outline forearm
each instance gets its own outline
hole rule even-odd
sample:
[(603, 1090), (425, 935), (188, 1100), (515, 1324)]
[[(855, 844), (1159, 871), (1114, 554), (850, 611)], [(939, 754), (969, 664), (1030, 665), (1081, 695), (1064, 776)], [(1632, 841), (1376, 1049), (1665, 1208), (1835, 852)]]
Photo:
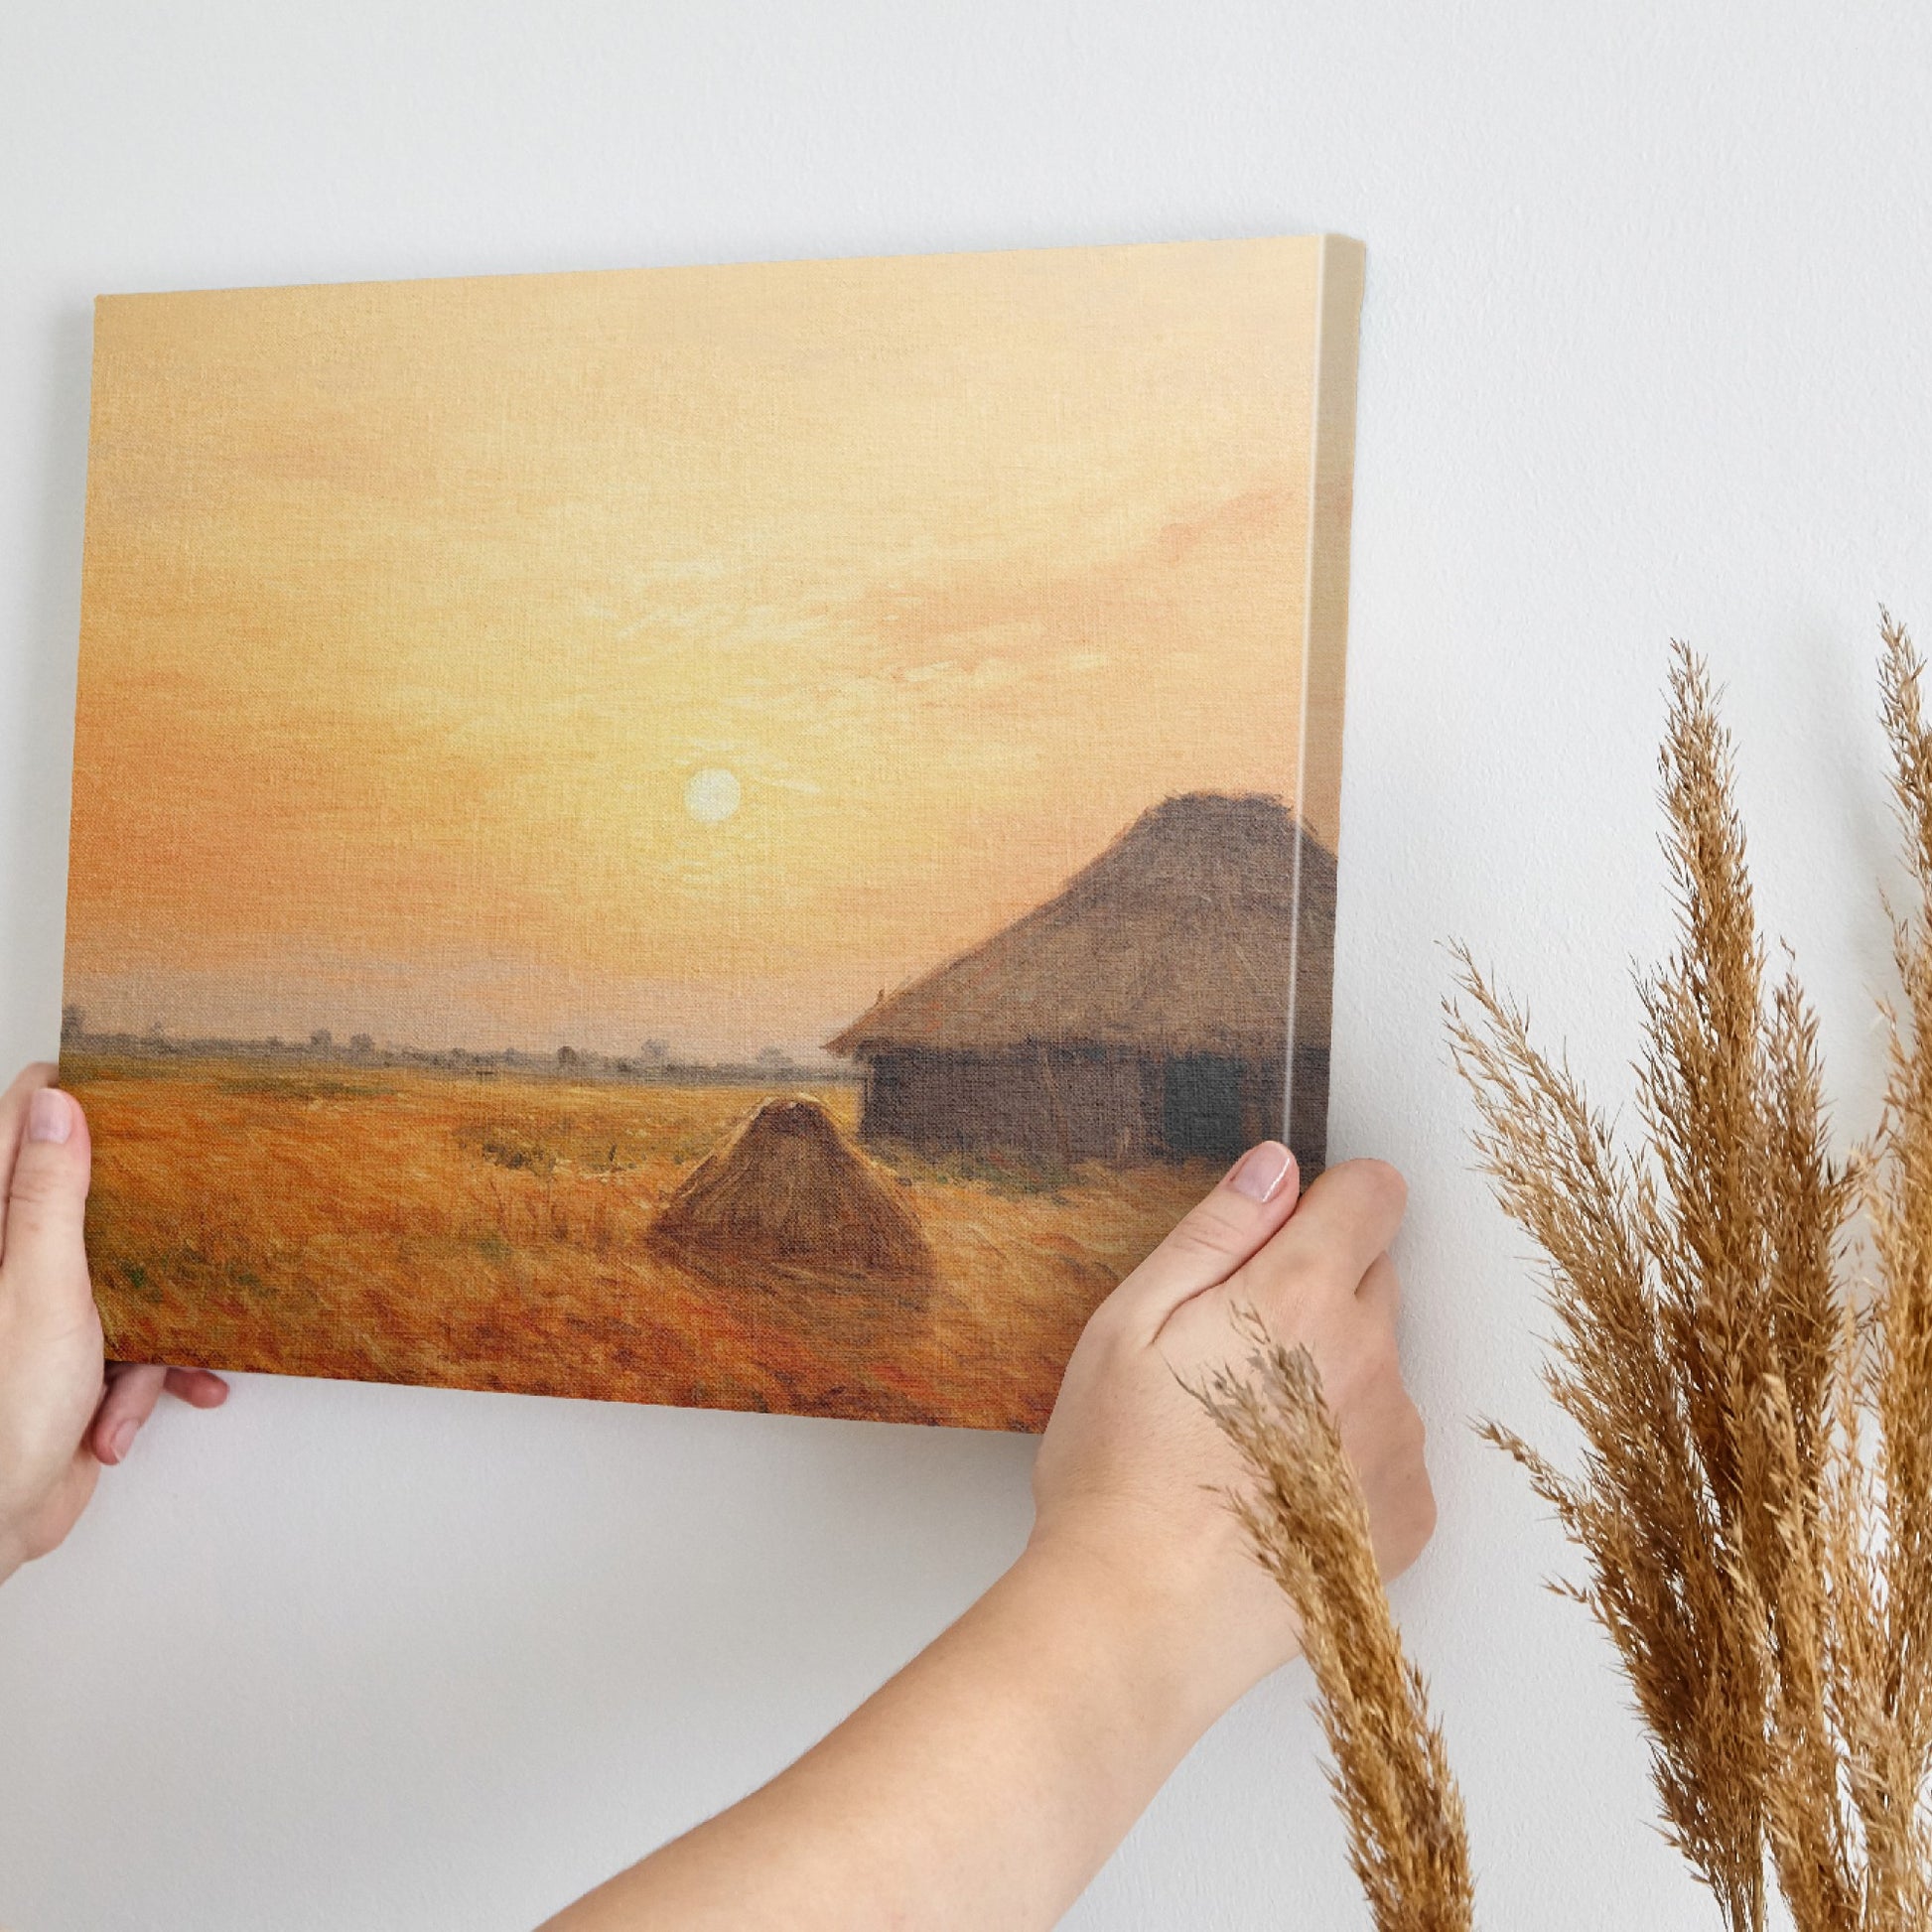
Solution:
[(1023, 1928), (1054, 1924), (1220, 1708), (1188, 1663), (1193, 1647), (1173, 1605), (1077, 1556), (1032, 1550), (963, 1617), (807, 1755), (761, 1790), (625, 1872), (552, 1922), (552, 1932), (614, 1932), (627, 1927), (834, 1928)]
[(968, 1613), (805, 1757), (754, 1796), (660, 1851), (552, 1921), (548, 1932), (1027, 1932), (1059, 1919), (1189, 1746), (1237, 1696), (1298, 1651), (1297, 1621), (1225, 1501), (1243, 1472), (1193, 1392), (1243, 1348), (1240, 1310), (1311, 1340), (1343, 1439), (1362, 1459), (1390, 1575), (1416, 1554), (1433, 1522), (1419, 1420), (1401, 1389), (1393, 1342), (1394, 1275), (1383, 1258), (1401, 1208), (1400, 1177), (1371, 1162), (1330, 1169), (1298, 1208), (1288, 1149), (1269, 1143), (1252, 1151), (1090, 1318), (1071, 1357), (1035, 1468), (1035, 1528), (1027, 1555)]

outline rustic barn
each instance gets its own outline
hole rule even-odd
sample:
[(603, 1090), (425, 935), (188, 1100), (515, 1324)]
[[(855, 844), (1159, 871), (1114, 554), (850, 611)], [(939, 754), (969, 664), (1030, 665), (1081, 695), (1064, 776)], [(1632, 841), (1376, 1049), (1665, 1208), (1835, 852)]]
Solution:
[[(828, 1045), (863, 1061), (867, 1076), (861, 1132), (868, 1142), (900, 1142), (926, 1154), (995, 1149), (1064, 1163), (1093, 1159), (1124, 1166), (1152, 1158), (1228, 1160), (1253, 1141), (1283, 1133), (1292, 1007), (1298, 1035), (1289, 1137), (1310, 1173), (1321, 1166), (1325, 1128), (1335, 868), (1333, 857), (1271, 795), (1190, 792), (1152, 806), (1054, 897), (973, 949), (883, 999)], [(1296, 944), (1298, 846), (1301, 934)]]

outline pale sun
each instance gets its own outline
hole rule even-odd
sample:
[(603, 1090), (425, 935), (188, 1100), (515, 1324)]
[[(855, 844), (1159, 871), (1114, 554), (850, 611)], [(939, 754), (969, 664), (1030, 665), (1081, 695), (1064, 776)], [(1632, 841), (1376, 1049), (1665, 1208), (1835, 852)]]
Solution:
[(687, 782), (684, 791), (684, 805), (693, 818), (706, 825), (716, 825), (730, 818), (741, 807), (742, 791), (739, 779), (732, 771), (721, 767), (705, 767), (695, 772)]

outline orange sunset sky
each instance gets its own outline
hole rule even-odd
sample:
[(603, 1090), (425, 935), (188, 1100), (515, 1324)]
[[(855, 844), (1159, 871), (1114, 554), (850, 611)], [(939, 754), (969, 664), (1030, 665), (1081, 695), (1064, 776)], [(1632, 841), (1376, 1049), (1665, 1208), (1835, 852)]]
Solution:
[(1152, 801), (1193, 787), (1294, 792), (1318, 243), (1298, 239), (111, 298), (98, 305), (70, 877), (68, 996), (95, 1027), (304, 1036), (315, 1026), (428, 1045), (628, 1048), (656, 1036), (682, 1054), (741, 1057), (772, 1044), (803, 1055), (886, 989), (959, 951), (1052, 892)]

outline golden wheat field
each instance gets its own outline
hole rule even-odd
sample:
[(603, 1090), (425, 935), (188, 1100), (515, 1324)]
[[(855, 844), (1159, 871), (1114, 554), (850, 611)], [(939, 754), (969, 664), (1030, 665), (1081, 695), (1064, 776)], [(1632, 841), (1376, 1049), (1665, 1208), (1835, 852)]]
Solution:
[[(293, 1068), (263, 1061), (68, 1057), (62, 1077), (87, 1108), (96, 1146), (88, 1245), (111, 1355), (227, 1368), (1009, 1429), (1043, 1426), (1065, 1357), (1089, 1311), (1211, 1180), (1200, 1166), (1035, 1173), (981, 1164), (952, 1173), (907, 1155), (880, 1167), (921, 1225), (938, 1264), (932, 1292), (911, 1302), (832, 1285), (773, 1287), (709, 1280), (646, 1248), (642, 1235), (662, 1200), (768, 1093), (753, 1086), (582, 1085), (414, 1069)], [(858, 1089), (834, 1083), (806, 1087), (849, 1137), (857, 1127)]]

